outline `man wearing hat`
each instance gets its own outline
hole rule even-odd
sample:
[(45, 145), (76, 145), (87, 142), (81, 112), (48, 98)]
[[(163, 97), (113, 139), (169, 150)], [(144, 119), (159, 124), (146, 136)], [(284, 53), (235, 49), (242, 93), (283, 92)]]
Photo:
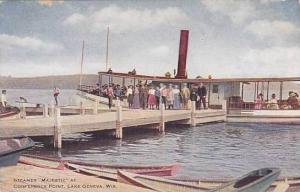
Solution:
[(190, 91), (188, 87), (187, 88), (187, 84), (184, 84), (182, 89), (181, 92), (182, 101), (184, 109), (188, 109), (188, 102), (190, 98)]
[(200, 83), (200, 86), (198, 88), (198, 92), (197, 90), (198, 95), (200, 98), (198, 106), (199, 106), (199, 110), (201, 107), (201, 103), (203, 104), (203, 108), (206, 109), (206, 98), (207, 92), (206, 88), (203, 83)]

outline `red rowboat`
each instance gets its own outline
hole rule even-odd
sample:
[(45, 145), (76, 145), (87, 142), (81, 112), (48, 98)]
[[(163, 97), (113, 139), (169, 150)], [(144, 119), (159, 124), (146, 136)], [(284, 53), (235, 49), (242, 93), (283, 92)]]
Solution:
[(102, 174), (101, 172), (106, 172), (106, 171), (115, 173), (115, 176), (109, 179), (116, 180), (117, 169), (118, 170), (123, 170), (134, 173), (146, 175), (157, 176), (170, 176), (175, 175), (180, 165), (176, 164), (169, 165), (149, 166), (140, 166), (118, 165), (114, 165), (95, 163), (91, 162), (87, 162), (68, 160), (61, 160), (48, 157), (37, 156), (33, 155), (28, 155), (26, 154), (25, 156), (36, 159), (40, 159), (48, 161), (57, 162), (63, 162), (65, 166), (71, 169), (73, 169), (86, 174), (89, 174), (98, 176)]

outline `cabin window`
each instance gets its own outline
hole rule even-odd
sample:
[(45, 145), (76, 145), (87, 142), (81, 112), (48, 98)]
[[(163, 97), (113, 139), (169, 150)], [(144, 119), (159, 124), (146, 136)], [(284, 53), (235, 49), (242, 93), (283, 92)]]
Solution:
[(212, 89), (212, 93), (218, 93), (219, 86), (217, 85), (213, 85)]

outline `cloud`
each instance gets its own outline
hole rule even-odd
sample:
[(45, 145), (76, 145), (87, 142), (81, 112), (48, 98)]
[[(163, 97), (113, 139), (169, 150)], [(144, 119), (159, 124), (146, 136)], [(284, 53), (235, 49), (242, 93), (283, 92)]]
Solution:
[(38, 2), (37, 0), (38, 4), (45, 6), (52, 7), (54, 2), (57, 3), (62, 3), (65, 1), (61, 0), (38, 0)]
[(246, 26), (245, 30), (250, 32), (262, 39), (269, 37), (274, 37), (274, 38), (287, 36), (295, 34), (300, 32), (300, 29), (292, 23), (287, 21), (283, 21), (277, 20), (273, 21), (263, 20), (258, 20), (254, 21), (247, 26)]
[(203, 0), (202, 2), (204, 5), (210, 12), (215, 13), (219, 13), (228, 16), (234, 24), (235, 23), (240, 24), (251, 18), (254, 18), (259, 16), (259, 14), (253, 1), (245, 0), (241, 1), (231, 0)]
[(269, 3), (274, 3), (283, 2), (287, 0), (260, 0), (260, 2), (264, 4)]
[(112, 5), (101, 9), (89, 15), (84, 15), (75, 13), (64, 20), (63, 24), (71, 26), (79, 26), (77, 25), (86, 26), (91, 32), (97, 32), (101, 31), (106, 30), (107, 26), (111, 28), (113, 32), (136, 31), (144, 29), (152, 28), (163, 24), (168, 25), (177, 25), (181, 23), (187, 19), (187, 15), (180, 9), (175, 7), (170, 7), (163, 9), (158, 8), (153, 10), (147, 9), (140, 10), (131, 8), (125, 9), (121, 8), (117, 6)]
[(170, 48), (167, 46), (161, 45), (163, 46), (159, 46), (154, 48), (149, 49), (149, 54), (155, 57), (159, 57), (159, 58), (168, 56), (170, 52)]
[(86, 18), (85, 16), (81, 14), (76, 13), (74, 14), (73, 14), (66, 19), (65, 19), (63, 23), (66, 25), (75, 25), (80, 24), (84, 22), (85, 22)]
[(243, 70), (249, 72), (247, 73), (255, 74), (258, 76), (274, 76), (275, 74), (279, 76), (299, 76), (300, 51), (300, 47), (270, 47), (272, 48), (258, 49), (252, 49), (240, 58), (243, 65)]
[(43, 41), (37, 38), (31, 37), (21, 37), (10, 35), (4, 34), (0, 34), (0, 45), (1, 49), (12, 49), (16, 48), (29, 49), (37, 51), (41, 51), (50, 52), (58, 51), (63, 49), (63, 46), (59, 44), (51, 42), (45, 41)]

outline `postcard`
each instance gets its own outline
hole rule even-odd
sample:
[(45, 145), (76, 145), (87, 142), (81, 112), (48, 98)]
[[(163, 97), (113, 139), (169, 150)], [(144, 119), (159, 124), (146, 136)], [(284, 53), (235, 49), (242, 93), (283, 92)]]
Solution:
[(163, 0), (122, 0), (0, 0), (0, 178), (0, 192), (146, 192), (150, 191), (169, 192), (209, 191), (230, 192), (277, 192), (300, 191), (300, 96), (300, 3), (296, 0)]

